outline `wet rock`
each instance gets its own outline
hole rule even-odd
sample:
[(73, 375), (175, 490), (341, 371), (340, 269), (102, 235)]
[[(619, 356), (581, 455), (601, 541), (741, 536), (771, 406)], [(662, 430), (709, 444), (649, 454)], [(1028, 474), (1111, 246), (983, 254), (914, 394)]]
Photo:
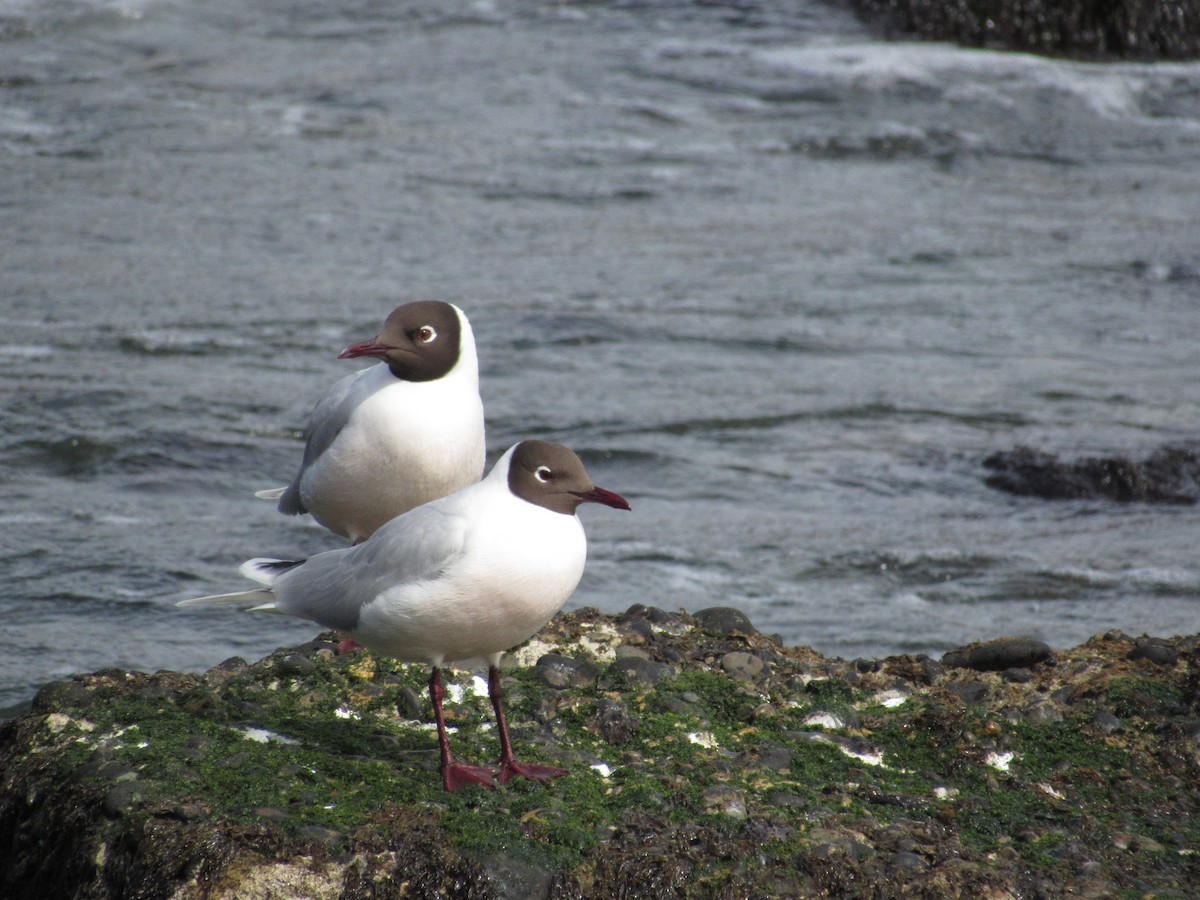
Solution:
[(192, 802), (178, 804), (172, 807), (170, 811), (171, 816), (185, 822), (196, 822), (204, 819), (211, 815), (211, 807), (204, 803)]
[(750, 752), (739, 756), (739, 761), (774, 771), (781, 772), (788, 770), (791, 766), (793, 761), (793, 752), (783, 744), (773, 741), (764, 741)]
[(740, 634), (751, 635), (758, 634), (758, 630), (753, 626), (747, 616), (739, 609), (728, 607), (711, 607), (696, 612), (692, 615), (700, 624), (704, 630), (712, 634), (725, 635)]
[(649, 685), (657, 684), (666, 678), (670, 678), (673, 673), (670, 666), (662, 662), (657, 662), (642, 655), (627, 653), (619, 656), (612, 664), (613, 671), (618, 672), (636, 684)]
[(106, 815), (112, 818), (117, 818), (126, 814), (138, 806), (144, 800), (146, 793), (145, 786), (136, 780), (127, 780), (120, 782), (106, 792), (103, 799), (103, 810)]
[(638, 719), (632, 715), (624, 704), (608, 698), (601, 698), (597, 700), (595, 712), (589, 721), (589, 725), (607, 744), (616, 745), (627, 743), (637, 732), (639, 725)]
[(1017, 684), (1024, 684), (1030, 682), (1033, 677), (1032, 673), (1026, 668), (1008, 668), (1001, 673), (1005, 681)]
[(1200, 498), (1200, 455), (1194, 449), (1164, 448), (1141, 463), (1122, 457), (1087, 458), (1071, 462), (1063, 462), (1051, 454), (1024, 447), (989, 455), (982, 464), (993, 472), (984, 479), (989, 486), (1012, 494), (1050, 499), (1109, 499), (1122, 502), (1193, 504)]
[(587, 687), (595, 684), (599, 674), (599, 668), (589, 661), (552, 653), (543, 655), (536, 663), (535, 669), (542, 683), (552, 688), (563, 689), (570, 687)]
[(289, 678), (306, 676), (315, 671), (316, 664), (308, 657), (300, 653), (288, 653), (276, 662), (276, 673), (281, 677)]
[(617, 660), (630, 659), (651, 660), (652, 656), (648, 651), (640, 647), (624, 644), (616, 647), (614, 653)]
[(744, 819), (747, 814), (745, 793), (727, 785), (716, 785), (707, 789), (703, 795), (704, 808), (708, 811), (722, 814), (735, 819)]
[(308, 825), (297, 828), (297, 837), (325, 849), (336, 847), (344, 841), (344, 835), (335, 829), (321, 826)]
[(1107, 3), (1090, 0), (979, 0), (972, 2), (927, 3), (921, 0), (852, 0), (852, 5), (864, 19), (886, 34), (954, 42), (965, 46), (1012, 50), (1087, 59), (1128, 59), (1141, 61), (1188, 60), (1200, 57), (1200, 4), (1193, 0), (1170, 3), (1152, 3), (1141, 0), (1113, 0)]
[(942, 658), (942, 664), (949, 668), (967, 668), (979, 671), (1002, 671), (1013, 668), (1027, 668), (1052, 657), (1052, 650), (1043, 642), (1025, 637), (1006, 637), (973, 644), (947, 652)]
[(754, 654), (741, 651), (735, 651), (725, 654), (720, 661), (720, 668), (731, 676), (750, 681), (757, 680), (763, 673), (766, 667), (762, 658)]
[(1135, 660), (1146, 660), (1162, 666), (1174, 666), (1178, 659), (1178, 653), (1170, 642), (1158, 638), (1142, 637), (1137, 639), (1134, 646), (1129, 653), (1129, 658)]
[(216, 690), (204, 687), (200, 687), (181, 697), (181, 706), (188, 713), (197, 717), (220, 721), (227, 719), (227, 714), (224, 701)]
[(68, 709), (87, 704), (91, 699), (91, 691), (84, 685), (75, 681), (51, 681), (38, 690), (32, 702), (32, 711), (41, 712), (60, 709)]
[(1131, 850), (1148, 853), (1160, 853), (1166, 851), (1164, 845), (1148, 836), (1123, 832), (1119, 832), (1113, 835), (1113, 843), (1116, 848), (1122, 850)]
[(635, 640), (639, 643), (643, 643), (654, 637), (654, 630), (651, 624), (645, 617), (638, 615), (624, 617), (618, 621), (618, 629), (620, 634), (628, 640)]
[(1022, 718), (1027, 722), (1034, 724), (1051, 724), (1061, 722), (1063, 718), (1063, 714), (1053, 703), (1038, 701), (1025, 708), (1022, 713)]
[(537, 900), (551, 896), (551, 887), (553, 880), (553, 872), (535, 864), (503, 854), (494, 854), (477, 858), (493, 895), (504, 900)]
[(663, 626), (676, 625), (680, 623), (682, 618), (678, 613), (665, 610), (655, 606), (651, 606), (647, 607), (639, 605), (636, 607), (631, 607), (630, 613), (636, 608), (648, 621), (655, 625)]
[[(0, 896), (352, 896), (575, 897), (588, 900), (617, 896), (1115, 896), (1123, 892), (1184, 897), (1194, 893), (1193, 822), (1200, 818), (1200, 725), (1194, 662), (1200, 640), (1174, 638), (1175, 666), (1131, 658), (1132, 636), (1097, 637), (1048, 661), (983, 675), (916, 657), (848, 661), (822, 658), (809, 648), (776, 646), (760, 633), (711, 633), (683, 613), (646, 633), (590, 610), (559, 615), (536, 639), (550, 650), (534, 669), (507, 668), (509, 726), (520, 758), (569, 768), (567, 777), (443, 793), (437, 775), (437, 745), (424, 714), (416, 723), (397, 716), (391, 697), (423, 706), (428, 669), (357, 654), (282, 650), (226, 678), (112, 671), (77, 677), (69, 711), (48, 708), (0, 725), (0, 846)], [(497, 732), (486, 698), (470, 695), (454, 707), (452, 745), (465, 762), (494, 762)], [(313, 662), (313, 672), (281, 681), (276, 667), (293, 652)], [(680, 679), (649, 684), (634, 677), (642, 669)], [(730, 675), (746, 665), (758, 672), (753, 681)], [(1103, 826), (1118, 809), (1121, 835)], [(601, 678), (577, 683), (589, 665)]]
[(918, 871), (927, 869), (929, 865), (925, 859), (913, 852), (900, 850), (896, 852), (892, 858), (892, 864), (898, 869), (902, 871)]
[(963, 681), (961, 682), (949, 682), (944, 685), (945, 689), (959, 698), (969, 706), (981, 706), (987, 701), (990, 691), (989, 685), (979, 681)]
[(1113, 734), (1119, 731), (1124, 727), (1122, 721), (1108, 711), (1100, 710), (1091, 718), (1091, 724), (1099, 731), (1104, 734)]
[(400, 690), (397, 700), (397, 713), (401, 716), (413, 720), (421, 720), (426, 714), (425, 704), (421, 695), (410, 686), (406, 685)]

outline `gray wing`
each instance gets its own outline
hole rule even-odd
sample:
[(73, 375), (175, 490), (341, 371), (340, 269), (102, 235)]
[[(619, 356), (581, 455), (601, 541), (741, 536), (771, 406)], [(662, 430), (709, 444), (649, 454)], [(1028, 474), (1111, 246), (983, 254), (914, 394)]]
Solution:
[(280, 497), (278, 507), (281, 513), (292, 515), (306, 513), (300, 494), (300, 483), (307, 468), (330, 447), (347, 423), (354, 409), (362, 399), (355, 389), (360, 378), (368, 371), (369, 367), (345, 377), (334, 384), (313, 408), (305, 428), (306, 441), (301, 463), (296, 475)]
[(417, 581), (435, 579), (462, 551), (467, 528), (467, 519), (435, 501), (387, 522), (368, 541), (352, 547), (324, 552), (309, 558), (304, 564), (282, 574), (272, 584), (276, 609), (280, 612), (314, 621), (326, 627), (341, 630), (352, 630), (357, 624), (361, 610), (383, 592)]

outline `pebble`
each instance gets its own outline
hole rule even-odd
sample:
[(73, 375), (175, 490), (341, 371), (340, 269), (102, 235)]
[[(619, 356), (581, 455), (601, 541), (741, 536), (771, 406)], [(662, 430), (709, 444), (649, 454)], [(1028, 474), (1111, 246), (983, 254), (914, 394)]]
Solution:
[(1028, 669), (1019, 667), (1013, 667), (1003, 671), (1002, 676), (1004, 680), (1011, 683), (1024, 684), (1030, 682), (1034, 676)]
[(315, 671), (316, 665), (309, 657), (293, 652), (285, 655), (275, 665), (275, 673), (282, 677), (299, 677), (308, 675)]
[(400, 689), (397, 701), (397, 711), (399, 715), (411, 720), (421, 720), (425, 713), (425, 708), (422, 698), (412, 687), (405, 685)]
[(1134, 646), (1128, 654), (1128, 658), (1134, 660), (1146, 660), (1161, 666), (1174, 666), (1178, 659), (1178, 654), (1172, 645), (1162, 639), (1156, 638), (1142, 637), (1137, 639)]
[(119, 818), (137, 806), (143, 798), (145, 790), (141, 782), (135, 779), (118, 783), (105, 794), (102, 805), (105, 814), (112, 818)]
[(627, 639), (635, 639), (639, 642), (643, 643), (654, 636), (654, 632), (649, 620), (639, 615), (625, 617), (618, 621), (617, 626), (619, 633)]
[(721, 813), (736, 819), (745, 819), (747, 814), (745, 796), (743, 792), (727, 785), (715, 785), (704, 790), (703, 799), (705, 809), (710, 812)]
[(557, 689), (563, 689), (569, 687), (587, 688), (594, 685), (599, 675), (599, 669), (591, 662), (551, 653), (540, 657), (535, 666), (535, 670), (540, 679), (546, 686)]
[(965, 682), (952, 682), (945, 685), (946, 690), (957, 696), (964, 702), (973, 706), (985, 704), (989, 694), (989, 687), (986, 683), (974, 681)]
[(1035, 702), (1022, 711), (1022, 716), (1025, 721), (1032, 724), (1053, 724), (1061, 722), (1063, 718), (1061, 711), (1053, 704), (1048, 702)]
[(924, 859), (915, 853), (901, 850), (895, 853), (892, 858), (892, 862), (895, 867), (901, 870), (916, 871), (927, 869), (929, 864)]
[(301, 838), (327, 848), (339, 844), (343, 839), (342, 833), (334, 829), (315, 825), (307, 825), (297, 829), (297, 835)]
[(630, 680), (643, 685), (650, 686), (669, 677), (673, 674), (671, 667), (665, 664), (656, 662), (643, 656), (628, 654), (624, 656), (619, 655), (622, 648), (618, 648), (618, 657), (612, 665), (613, 669), (622, 673)]
[(751, 653), (740, 651), (725, 653), (720, 662), (721, 669), (732, 677), (753, 681), (758, 679), (763, 673), (766, 667), (764, 661), (758, 656)]
[(198, 802), (176, 804), (171, 810), (171, 815), (176, 818), (182, 821), (189, 822), (201, 821), (211, 815), (211, 809), (208, 805)]
[(751, 635), (759, 633), (742, 610), (730, 607), (711, 607), (693, 613), (694, 617), (701, 625), (704, 630), (712, 634), (727, 635), (737, 633)]
[(793, 753), (785, 745), (772, 741), (764, 741), (751, 753), (741, 754), (738, 760), (745, 763), (756, 764), (761, 767), (775, 772), (788, 770), (793, 762)]
[(616, 659), (635, 659), (650, 660), (652, 658), (649, 652), (639, 647), (625, 644), (615, 647), (615, 655)]
[(1114, 835), (1113, 840), (1114, 845), (1117, 849), (1124, 850), (1132, 849), (1139, 852), (1160, 853), (1166, 849), (1162, 844), (1155, 840), (1143, 835), (1119, 832)]
[(596, 711), (589, 721), (589, 725), (607, 744), (614, 745), (625, 743), (637, 733), (640, 724), (637, 718), (631, 715), (624, 703), (606, 698), (601, 698), (596, 701)]

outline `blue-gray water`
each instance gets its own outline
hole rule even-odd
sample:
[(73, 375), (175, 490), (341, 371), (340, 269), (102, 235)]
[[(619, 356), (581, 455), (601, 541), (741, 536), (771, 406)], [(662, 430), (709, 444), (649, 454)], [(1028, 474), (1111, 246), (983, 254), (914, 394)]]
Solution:
[(618, 612), (636, 601), (674, 609), (736, 604), (761, 628), (840, 656), (940, 651), (975, 638), (1025, 632), (1062, 647), (1113, 627), (1163, 635), (1200, 626), (1196, 508), (1017, 499), (984, 486), (983, 456), (1024, 443), (1065, 455), (1147, 452), (1197, 435), (1200, 312), (1200, 65), (1091, 65), (933, 45), (878, 42), (847, 13), (825, 4), (558, 3), (181, 0), (0, 0), (0, 674), (0, 710), (15, 711), (48, 679), (106, 667), (204, 669), (234, 654), (253, 658), (313, 633), (312, 626), (232, 611), (177, 611), (175, 600), (243, 586), (235, 567), (249, 555), (303, 555), (340, 543), (309, 522), (282, 518), (252, 492), (290, 479), (301, 449), (298, 431), (318, 394), (355, 364), (334, 359), (346, 343), (372, 335), (394, 304), (417, 298), (446, 298), (467, 310), (478, 336), (491, 459), (524, 435), (561, 440), (581, 451), (596, 481), (631, 498), (633, 514), (585, 509), (592, 558), (573, 603)]

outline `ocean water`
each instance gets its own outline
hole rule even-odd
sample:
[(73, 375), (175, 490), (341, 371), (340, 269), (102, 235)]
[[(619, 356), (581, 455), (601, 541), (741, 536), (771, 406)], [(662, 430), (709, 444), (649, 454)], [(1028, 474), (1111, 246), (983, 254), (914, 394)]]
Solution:
[(357, 363), (335, 359), (346, 343), (371, 336), (398, 302), (433, 297), (458, 303), (472, 319), (481, 359), (490, 460), (523, 436), (560, 440), (580, 451), (597, 482), (630, 498), (632, 514), (585, 508), (591, 560), (572, 606), (741, 607), (760, 628), (835, 656), (936, 653), (975, 639), (1020, 632), (1066, 647), (1111, 628), (1150, 634), (1194, 633), (1200, 623), (1200, 562), (1196, 508), (1010, 497), (984, 485), (983, 457), (1022, 444), (1070, 456), (1149, 452), (1196, 436), (1200, 321), (1200, 65), (1086, 64), (931, 44), (879, 42), (847, 12), (827, 3), (768, 4), (465, 2), (90, 0), (0, 0), (0, 635), (0, 712), (17, 713), (44, 681), (108, 667), (202, 670), (235, 654), (253, 658), (314, 633), (309, 624), (222, 610), (178, 611), (177, 599), (242, 587), (236, 566), (251, 555), (297, 556), (340, 545), (311, 521), (283, 518), (252, 492), (287, 482), (299, 460), (303, 420), (322, 390)]

